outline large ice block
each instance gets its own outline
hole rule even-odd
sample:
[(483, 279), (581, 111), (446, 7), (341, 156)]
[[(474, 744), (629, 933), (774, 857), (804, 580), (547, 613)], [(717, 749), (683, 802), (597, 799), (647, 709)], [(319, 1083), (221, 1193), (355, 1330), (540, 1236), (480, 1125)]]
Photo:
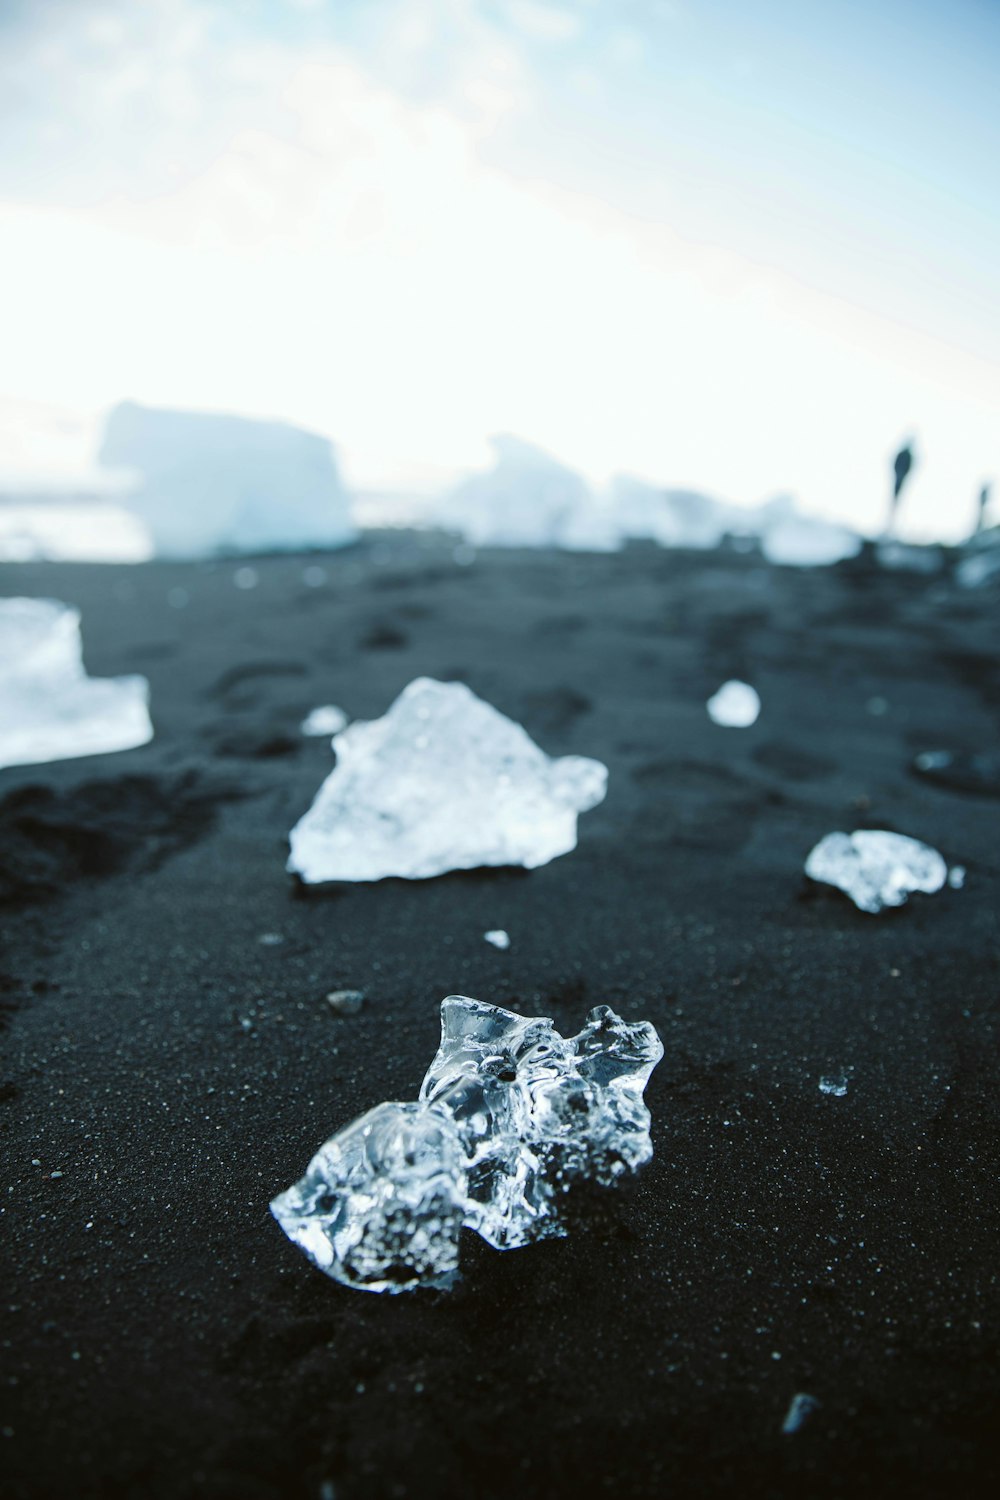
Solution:
[(594, 806), (606, 795), (607, 769), (599, 762), (574, 755), (551, 759), (530, 738), (523, 728), (475, 696), (466, 685), (418, 678), (404, 690), (381, 719), (353, 723), (333, 739), (337, 762), (309, 809), (291, 831), (288, 868), (307, 882), (376, 880), (387, 877), (428, 878), (450, 870), (502, 865), (540, 866), (576, 847), (577, 814)]
[(79, 611), (60, 602), (40, 599), (12, 598), (0, 600), (0, 767), (47, 762), (133, 748), (151, 740), (153, 732), (148, 709), (149, 689), (146, 679), (137, 675), (105, 680), (87, 677), (83, 662)]

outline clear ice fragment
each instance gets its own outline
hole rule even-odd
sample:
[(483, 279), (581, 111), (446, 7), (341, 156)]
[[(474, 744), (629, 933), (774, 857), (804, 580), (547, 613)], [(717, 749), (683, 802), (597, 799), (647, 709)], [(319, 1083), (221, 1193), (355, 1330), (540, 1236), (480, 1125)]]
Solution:
[(948, 884), (951, 889), (959, 890), (964, 887), (967, 872), (965, 867), (961, 865), (957, 865), (948, 870)]
[(707, 710), (710, 717), (716, 724), (727, 727), (751, 727), (759, 716), (761, 705), (759, 695), (753, 687), (739, 680), (729, 680), (723, 684), (707, 703)]
[(346, 1285), (372, 1291), (400, 1292), (419, 1286), (447, 1286), (458, 1270), (458, 1244), (464, 1213), (463, 1151), (457, 1128), (445, 1113), (416, 1104), (387, 1102), (372, 1109), (327, 1141), (313, 1158), (303, 1178), (271, 1202), (271, 1212), (290, 1239), (300, 1247), (320, 1269)]
[(859, 909), (870, 913), (902, 905), (913, 890), (933, 894), (941, 889), (947, 879), (947, 867), (943, 858), (936, 850), (913, 838), (882, 830), (860, 830), (850, 834), (835, 832), (824, 837), (809, 854), (805, 866), (806, 875), (819, 882), (832, 885), (844, 891)]
[(502, 929), (495, 929), (487, 931), (483, 934), (485, 941), (500, 950), (507, 950), (510, 946), (510, 938), (508, 933)]
[(574, 848), (577, 840), (577, 814), (598, 804), (606, 794), (607, 768), (599, 762), (574, 755), (551, 759), (530, 738), (523, 728), (475, 696), (466, 685), (419, 678), (408, 685), (380, 720), (353, 723), (333, 739), (337, 762), (309, 809), (291, 831), (288, 868), (308, 883), (328, 881), (371, 881), (393, 876), (414, 879), (485, 865), (519, 865), (533, 869)]
[(0, 767), (47, 762), (133, 748), (149, 741), (154, 733), (148, 712), (149, 688), (145, 678), (133, 676), (110, 679), (88, 678), (82, 659), (79, 611), (60, 602), (40, 599), (10, 598), (0, 600)]
[(819, 1091), (825, 1095), (836, 1097), (845, 1097), (848, 1091), (848, 1079), (846, 1073), (840, 1072), (835, 1074), (821, 1076), (818, 1085)]
[(322, 705), (311, 710), (300, 726), (300, 732), (306, 737), (318, 737), (333, 736), (345, 728), (348, 722), (348, 716), (342, 709), (334, 705)]
[(559, 1210), (572, 1181), (585, 1177), (608, 1186), (651, 1159), (650, 1117), (642, 1095), (663, 1048), (651, 1024), (626, 1022), (607, 1006), (595, 1007), (579, 1035), (563, 1039), (549, 1018), (527, 1017), (465, 997), (451, 996), (441, 1003), (442, 1041), (422, 1084), (418, 1104), (383, 1104), (342, 1130), (319, 1150), (301, 1181), (275, 1199), (270, 1208), (284, 1230), (324, 1272), (347, 1284), (377, 1291), (402, 1291), (418, 1286), (448, 1286), (458, 1266), (458, 1230), (470, 1226), (497, 1249), (509, 1249), (566, 1233)]

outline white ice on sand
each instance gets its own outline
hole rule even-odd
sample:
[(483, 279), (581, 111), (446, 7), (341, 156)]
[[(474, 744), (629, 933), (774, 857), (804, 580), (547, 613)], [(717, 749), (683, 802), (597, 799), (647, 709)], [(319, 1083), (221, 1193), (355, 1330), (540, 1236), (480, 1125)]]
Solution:
[(148, 711), (149, 689), (145, 678), (134, 676), (111, 679), (89, 679), (83, 666), (79, 611), (57, 601), (22, 598), (0, 599), (0, 767), (40, 763), (128, 749), (147, 743), (154, 735)]
[(912, 891), (935, 893), (944, 886), (949, 874), (945, 860), (935, 849), (913, 838), (882, 830), (860, 830), (850, 834), (836, 832), (825, 836), (806, 858), (805, 872), (811, 879), (834, 886), (845, 892), (860, 910), (876, 914), (885, 907), (896, 907), (904, 904)]
[(380, 720), (354, 723), (333, 739), (337, 762), (309, 809), (291, 831), (288, 869), (310, 884), (326, 881), (372, 881), (388, 877), (427, 878), (449, 871), (486, 866), (540, 866), (576, 847), (578, 814), (597, 805), (605, 796), (608, 770), (600, 762), (575, 755), (552, 759), (533, 742), (523, 728), (474, 695), (466, 685), (419, 678), (408, 685)]
[(132, 471), (137, 481), (126, 502), (149, 527), (157, 554), (189, 558), (217, 553), (342, 546), (356, 537), (330, 442), (323, 437), (283, 423), (252, 420), (228, 414), (150, 409), (128, 401), (115, 408), (109, 417), (99, 460), (110, 468)]
[(707, 711), (714, 723), (722, 726), (743, 728), (752, 726), (759, 716), (761, 705), (759, 695), (753, 687), (739, 680), (729, 680), (723, 684), (707, 703)]
[(483, 934), (485, 941), (499, 950), (507, 950), (510, 946), (510, 938), (508, 933), (502, 929), (495, 929), (487, 931)]
[(340, 732), (348, 724), (348, 716), (342, 709), (334, 705), (322, 705), (311, 710), (300, 726), (300, 732), (307, 737), (321, 737), (332, 736)]
[(466, 478), (436, 507), (434, 517), (438, 524), (458, 531), (473, 546), (548, 547), (587, 551), (610, 551), (621, 546), (621, 534), (610, 513), (581, 476), (535, 446), (510, 435), (498, 435), (491, 440), (496, 462), (490, 470)]

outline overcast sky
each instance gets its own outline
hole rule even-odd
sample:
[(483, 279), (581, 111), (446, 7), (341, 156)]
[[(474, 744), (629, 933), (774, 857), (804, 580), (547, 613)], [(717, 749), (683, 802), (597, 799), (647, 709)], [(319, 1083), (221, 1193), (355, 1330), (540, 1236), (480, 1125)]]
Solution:
[(874, 529), (882, 519), (893, 446), (913, 434), (920, 457), (908, 510), (913, 532), (956, 536), (968, 527), (978, 486), (1000, 470), (1000, 106), (1000, 5), (980, 0), (319, 0), (0, 0), (0, 406), (39, 402), (92, 412), (122, 398), (284, 417), (330, 434), (355, 482), (424, 485), (484, 457), (486, 435), (502, 429), (536, 441), (597, 479), (617, 469), (747, 503), (791, 492), (807, 507)]

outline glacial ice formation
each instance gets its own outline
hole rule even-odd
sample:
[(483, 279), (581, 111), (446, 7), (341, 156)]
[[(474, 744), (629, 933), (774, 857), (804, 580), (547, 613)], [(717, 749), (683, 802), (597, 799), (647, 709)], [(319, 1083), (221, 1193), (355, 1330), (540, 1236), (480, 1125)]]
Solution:
[(133, 748), (151, 740), (153, 732), (148, 710), (149, 690), (146, 678), (131, 676), (112, 679), (89, 679), (83, 666), (79, 611), (57, 601), (25, 598), (0, 599), (0, 767), (48, 762)]
[(720, 726), (745, 728), (753, 725), (759, 716), (761, 705), (759, 696), (753, 687), (738, 680), (729, 680), (723, 684), (708, 701), (706, 706), (710, 718)]
[(610, 513), (581, 476), (531, 444), (509, 435), (498, 435), (491, 440), (496, 458), (492, 470), (471, 476), (458, 485), (434, 511), (439, 524), (459, 531), (472, 546), (538, 547), (543, 546), (586, 551), (611, 551), (621, 546), (621, 534)]
[(151, 539), (142, 521), (123, 506), (100, 501), (75, 503), (68, 498), (61, 502), (39, 500), (0, 504), (0, 562), (58, 561), (134, 563), (147, 561), (154, 555)]
[(149, 526), (158, 555), (192, 557), (221, 552), (241, 552), (342, 546), (356, 536), (330, 444), (325, 438), (283, 423), (257, 421), (226, 414), (149, 409), (127, 401), (110, 412), (100, 456), (103, 465), (135, 472), (138, 482), (125, 501)]
[(598, 804), (606, 794), (607, 770), (600, 762), (573, 755), (552, 760), (530, 738), (523, 728), (475, 696), (466, 685), (419, 678), (408, 685), (380, 720), (353, 723), (333, 739), (337, 762), (309, 809), (291, 831), (288, 869), (310, 884), (327, 881), (372, 881), (388, 877), (427, 878), (449, 871), (488, 865), (540, 866), (576, 847), (577, 814)]
[(496, 1249), (511, 1249), (566, 1233), (559, 1209), (572, 1182), (585, 1178), (608, 1186), (651, 1159), (650, 1117), (642, 1092), (664, 1050), (651, 1023), (627, 1023), (606, 1005), (595, 1007), (579, 1035), (563, 1039), (549, 1019), (527, 1017), (465, 997), (452, 995), (443, 1001), (441, 1043), (421, 1086), (419, 1103), (383, 1103), (344, 1128), (320, 1148), (302, 1179), (272, 1201), (271, 1211), (284, 1231), (325, 1273), (351, 1287), (392, 1292), (451, 1285), (458, 1270), (460, 1228), (471, 1227)]
[(813, 880), (834, 886), (845, 892), (860, 910), (876, 914), (885, 907), (901, 906), (913, 891), (935, 893), (944, 886), (948, 873), (944, 859), (936, 850), (913, 838), (882, 830), (860, 830), (850, 834), (836, 832), (825, 836), (810, 853), (805, 863), (805, 873)]

